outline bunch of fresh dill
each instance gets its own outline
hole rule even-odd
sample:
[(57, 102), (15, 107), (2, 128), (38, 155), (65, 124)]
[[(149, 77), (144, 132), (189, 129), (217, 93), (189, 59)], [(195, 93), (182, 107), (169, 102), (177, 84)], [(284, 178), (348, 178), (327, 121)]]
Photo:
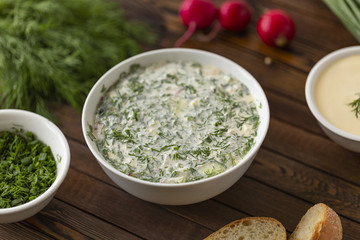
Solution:
[(119, 5), (108, 0), (0, 0), (0, 107), (25, 109), (39, 113), (54, 120), (54, 116), (49, 109), (49, 103), (56, 102), (65, 102), (77, 109), (81, 109), (87, 94), (97, 79), (113, 65), (126, 58), (141, 52), (141, 44), (154, 42), (156, 34), (143, 24), (128, 20)]

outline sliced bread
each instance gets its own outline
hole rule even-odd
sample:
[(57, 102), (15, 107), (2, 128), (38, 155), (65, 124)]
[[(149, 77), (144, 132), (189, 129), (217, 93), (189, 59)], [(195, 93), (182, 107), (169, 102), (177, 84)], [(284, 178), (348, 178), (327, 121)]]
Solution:
[(284, 227), (280, 222), (273, 218), (265, 217), (247, 217), (230, 223), (207, 237), (203, 240), (266, 240), (286, 240), (286, 231)]
[(342, 240), (342, 228), (341, 221), (339, 217), (336, 212), (326, 205), (322, 203), (319, 203), (310, 208), (305, 214), (300, 221), (294, 231), (290, 236), (289, 240)]

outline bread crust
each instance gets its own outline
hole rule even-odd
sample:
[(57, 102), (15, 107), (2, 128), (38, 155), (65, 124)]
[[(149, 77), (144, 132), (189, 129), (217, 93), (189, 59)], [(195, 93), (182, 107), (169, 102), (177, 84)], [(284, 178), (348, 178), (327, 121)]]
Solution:
[(322, 225), (322, 227), (318, 240), (341, 240), (342, 238), (342, 226), (341, 221), (339, 217), (335, 211), (329, 207), (325, 205), (326, 207), (326, 218)]
[(273, 218), (269, 217), (248, 217), (237, 220), (236, 220), (226, 225), (221, 228), (204, 239), (205, 240), (210, 240), (215, 239), (219, 232), (225, 231), (240, 224), (246, 223), (246, 221), (252, 221), (250, 220), (261, 221), (270, 221), (276, 224), (280, 229), (283, 233), (283, 238), (276, 240), (286, 240), (286, 230), (284, 226), (277, 220)]
[[(342, 226), (341, 221), (339, 217), (335, 211), (325, 204), (319, 203), (309, 209), (298, 224), (294, 231), (290, 236), (289, 240), (342, 240)], [(317, 208), (321, 209), (321, 220), (317, 222), (315, 227), (311, 235), (308, 239), (300, 239), (296, 237), (301, 230), (300, 228), (305, 225), (305, 221), (308, 216), (307, 215), (312, 208)]]

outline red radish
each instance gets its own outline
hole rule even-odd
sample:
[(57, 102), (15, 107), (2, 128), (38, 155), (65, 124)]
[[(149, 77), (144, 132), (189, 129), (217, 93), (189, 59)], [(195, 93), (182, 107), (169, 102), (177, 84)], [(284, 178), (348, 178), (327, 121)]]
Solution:
[(222, 28), (226, 30), (236, 32), (234, 31), (239, 31), (245, 29), (250, 22), (252, 17), (252, 13), (250, 7), (245, 1), (241, 0), (227, 0), (220, 6), (219, 13), (219, 20), (210, 33), (206, 36), (201, 36), (201, 41), (209, 41), (216, 37)]
[(219, 21), (221, 26), (225, 29), (231, 31), (238, 31), (244, 29), (249, 23), (251, 21), (252, 15), (249, 5), (244, 1), (242, 0), (228, 0), (223, 3), (220, 8), (219, 13)]
[(204, 29), (209, 27), (212, 25), (218, 14), (218, 10), (213, 2), (209, 0), (184, 0), (180, 7), (180, 16), (184, 25), (188, 27), (187, 31), (184, 34), (175, 44), (175, 48), (181, 46), (187, 39), (191, 37), (195, 30), (200, 29)]
[(257, 23), (257, 31), (259, 36), (264, 43), (270, 46), (282, 47), (286, 45), (294, 38), (295, 32), (295, 25), (291, 17), (286, 13), (280, 10), (276, 9), (272, 9), (264, 13), (259, 19)]

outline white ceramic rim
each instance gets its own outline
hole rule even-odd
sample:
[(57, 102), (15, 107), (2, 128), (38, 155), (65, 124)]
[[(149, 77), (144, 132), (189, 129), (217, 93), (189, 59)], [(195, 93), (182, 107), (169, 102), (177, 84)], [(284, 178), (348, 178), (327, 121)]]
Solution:
[[(268, 102), (265, 94), (262, 88), (255, 78), (245, 69), (236, 63), (224, 57), (214, 53), (202, 50), (185, 48), (166, 48), (164, 49), (152, 50), (131, 57), (119, 63), (106, 72), (95, 84), (89, 93), (84, 105), (82, 115), (82, 129), (85, 140), (90, 150), (98, 161), (105, 166), (111, 171), (117, 175), (120, 175), (128, 180), (142, 184), (163, 188), (178, 188), (186, 186), (195, 185), (214, 180), (239, 169), (242, 165), (251, 160), (251, 157), (255, 155), (261, 146), (266, 136), (270, 120), (270, 112)], [(130, 62), (135, 62), (136, 60), (145, 56), (161, 53), (168, 53), (175, 54), (179, 52), (186, 52), (194, 54), (205, 54), (209, 56), (215, 57), (222, 61), (226, 61), (236, 65), (246, 76), (254, 81), (254, 84), (260, 94), (263, 101), (261, 104), (261, 109), (265, 112), (264, 117), (261, 121), (264, 131), (258, 138), (251, 150), (246, 155), (241, 162), (227, 170), (217, 175), (207, 178), (191, 182), (179, 183), (163, 183), (151, 182), (132, 177), (125, 174), (114, 168), (111, 164), (104, 160), (102, 156), (98, 153), (97, 149), (93, 149), (90, 144), (91, 140), (87, 135), (86, 131), (88, 123), (84, 116), (86, 111), (89, 100), (95, 89), (100, 88), (104, 85), (103, 82), (110, 73), (120, 65), (124, 65)]]
[[(0, 208), (0, 215), (10, 214), (23, 211), (29, 208), (31, 208), (39, 204), (44, 201), (49, 197), (55, 194), (58, 188), (59, 188), (66, 176), (70, 165), (70, 149), (67, 141), (64, 135), (61, 131), (56, 125), (46, 118), (38, 114), (29, 111), (16, 109), (0, 109), (0, 116), (5, 115), (11, 114), (18, 117), (28, 116), (46, 124), (48, 126), (55, 132), (60, 141), (65, 147), (65, 152), (60, 160), (64, 166), (61, 172), (59, 172), (57, 167), (57, 175), (55, 180), (51, 186), (42, 194), (29, 202), (23, 204), (18, 206), (7, 208)], [(58, 161), (57, 156), (54, 156), (55, 160)]]
[(337, 127), (331, 123), (321, 114), (316, 105), (314, 98), (314, 89), (316, 80), (323, 70), (332, 63), (344, 57), (353, 55), (360, 54), (360, 46), (351, 46), (334, 51), (325, 56), (316, 63), (311, 70), (307, 78), (305, 88), (305, 95), (307, 103), (311, 111), (315, 117), (322, 125), (338, 135), (354, 141), (360, 141), (360, 136), (355, 135), (347, 132)]

